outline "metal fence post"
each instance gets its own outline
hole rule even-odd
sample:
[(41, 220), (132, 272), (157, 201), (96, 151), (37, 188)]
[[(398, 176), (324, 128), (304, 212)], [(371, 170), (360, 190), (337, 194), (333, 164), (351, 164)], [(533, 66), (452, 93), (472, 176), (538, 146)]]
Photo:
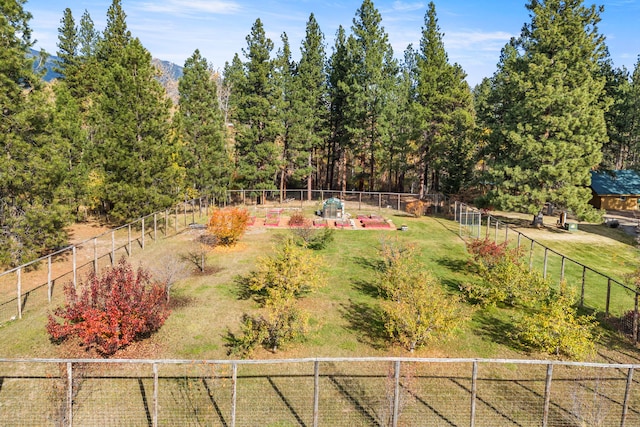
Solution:
[(533, 254), (534, 250), (535, 242), (534, 240), (531, 240), (530, 250), (529, 261), (529, 270), (532, 270), (533, 266)]
[(174, 231), (177, 235), (178, 226), (178, 223), (179, 207), (180, 206), (176, 205), (175, 210), (174, 230)]
[(546, 279), (547, 275), (547, 270), (548, 252), (548, 248), (545, 247), (544, 253), (544, 257), (543, 274), (543, 278)]
[(141, 220), (141, 246), (144, 251), (145, 248), (145, 220), (144, 216)]
[(401, 362), (399, 361), (395, 361), (394, 372), (394, 399), (393, 404), (392, 423), (392, 427), (397, 427), (398, 423), (399, 408), (400, 394), (400, 374)]
[(127, 244), (128, 250), (128, 256), (130, 257), (132, 254), (132, 243), (131, 238), (132, 240), (131, 233), (131, 223), (129, 223), (128, 226), (128, 246)]
[(561, 266), (560, 281), (561, 283), (564, 279), (565, 267), (565, 261), (566, 259), (563, 255), (561, 258)]
[(551, 388), (553, 368), (553, 364), (547, 364), (547, 371), (545, 387), (544, 403), (543, 414), (542, 427), (546, 427), (548, 422), (548, 417), (549, 413), (550, 403)]
[(154, 236), (153, 238), (154, 242), (157, 242), (157, 213), (154, 213)]
[(318, 427), (319, 415), (319, 394), (320, 390), (319, 373), (319, 361), (316, 360), (314, 363), (314, 390), (313, 413), (313, 427)]
[(166, 237), (168, 233), (168, 226), (169, 228), (168, 221), (168, 209), (165, 209), (164, 216), (164, 236)]

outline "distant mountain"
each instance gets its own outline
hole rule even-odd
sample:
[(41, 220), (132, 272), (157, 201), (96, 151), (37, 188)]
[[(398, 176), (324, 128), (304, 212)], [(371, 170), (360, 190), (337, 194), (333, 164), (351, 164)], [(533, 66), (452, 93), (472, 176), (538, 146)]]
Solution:
[(58, 57), (49, 55), (43, 59), (40, 56), (40, 52), (30, 48), (30, 52), (28, 54), (29, 57), (35, 57), (33, 68), (36, 73), (44, 72), (43, 81), (49, 82), (54, 79), (60, 77), (60, 74), (53, 71), (56, 66), (56, 61), (60, 59)]
[[(40, 52), (31, 48), (28, 56), (37, 58), (34, 62), (34, 71), (39, 72), (45, 71), (44, 72), (43, 80), (47, 82), (60, 77), (60, 74), (53, 71), (59, 58), (56, 56), (50, 55), (43, 59), (40, 58)], [(162, 72), (159, 80), (165, 87), (172, 82), (176, 82), (183, 74), (183, 67), (177, 65), (171, 62), (153, 58), (152, 63), (160, 68)]]

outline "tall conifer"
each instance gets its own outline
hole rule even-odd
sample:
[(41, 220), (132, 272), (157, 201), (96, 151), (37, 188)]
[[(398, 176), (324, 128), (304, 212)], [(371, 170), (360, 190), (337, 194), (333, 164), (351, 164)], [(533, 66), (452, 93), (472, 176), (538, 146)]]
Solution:
[(583, 6), (582, 0), (530, 0), (526, 7), (530, 12), (531, 22), (524, 26), (521, 36), (505, 48), (494, 82), (496, 108), (492, 135), (493, 159), (488, 180), (494, 186), (490, 194), (490, 201), (501, 208), (536, 213), (548, 202), (570, 210), (582, 217), (591, 217), (593, 212), (587, 204), (590, 197), (590, 170), (601, 162), (601, 146), (606, 139), (604, 112), (607, 106), (603, 91), (605, 80), (599, 70), (599, 62), (606, 54), (604, 39), (598, 32), (597, 26), (602, 9)]

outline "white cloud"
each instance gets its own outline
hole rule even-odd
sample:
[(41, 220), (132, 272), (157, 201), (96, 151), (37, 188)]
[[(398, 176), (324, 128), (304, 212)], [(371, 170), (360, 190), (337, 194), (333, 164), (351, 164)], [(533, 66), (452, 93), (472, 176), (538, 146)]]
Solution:
[(421, 10), (425, 9), (425, 4), (422, 2), (407, 3), (399, 0), (395, 0), (393, 4), (393, 10), (397, 11), (406, 12), (412, 11)]
[(155, 2), (144, 2), (140, 4), (141, 8), (148, 12), (154, 12), (180, 14), (215, 13), (216, 14), (233, 14), (241, 11), (241, 7), (236, 1), (216, 0), (166, 0)]
[(502, 48), (514, 35), (501, 31), (488, 32), (474, 31), (462, 31), (458, 32), (453, 32), (445, 33), (444, 40), (446, 50), (473, 50), (492, 51), (496, 50), (500, 51)]

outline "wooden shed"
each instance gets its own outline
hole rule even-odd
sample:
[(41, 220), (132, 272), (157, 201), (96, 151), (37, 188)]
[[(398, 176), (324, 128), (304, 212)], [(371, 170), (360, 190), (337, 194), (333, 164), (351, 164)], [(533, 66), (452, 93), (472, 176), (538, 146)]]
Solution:
[(638, 205), (640, 198), (640, 175), (637, 171), (629, 170), (608, 170), (604, 171), (591, 171), (591, 182), (592, 198), (589, 203), (593, 205), (595, 208), (609, 210), (638, 210)]

